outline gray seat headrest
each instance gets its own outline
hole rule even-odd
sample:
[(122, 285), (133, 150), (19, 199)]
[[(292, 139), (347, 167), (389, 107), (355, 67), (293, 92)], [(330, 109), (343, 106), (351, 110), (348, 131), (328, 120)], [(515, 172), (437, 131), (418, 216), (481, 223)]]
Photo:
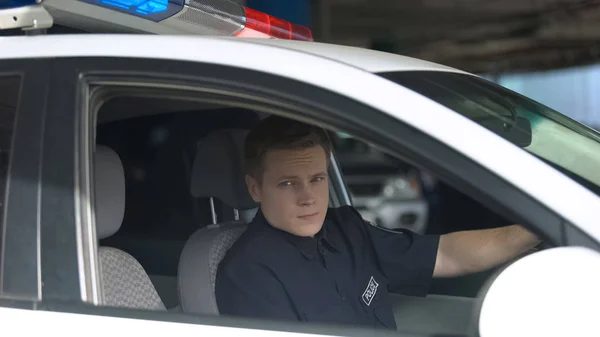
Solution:
[(116, 152), (109, 148), (97, 145), (94, 158), (95, 192), (95, 213), (96, 231), (98, 239), (103, 239), (111, 236), (118, 231), (123, 221), (125, 209), (125, 177), (122, 163)]
[(244, 166), (244, 141), (249, 131), (240, 129), (227, 129), (213, 132), (200, 141), (198, 145), (193, 167), (191, 181), (191, 192), (194, 197), (215, 197), (230, 207), (240, 210), (256, 209), (257, 205), (250, 196), (245, 183)]

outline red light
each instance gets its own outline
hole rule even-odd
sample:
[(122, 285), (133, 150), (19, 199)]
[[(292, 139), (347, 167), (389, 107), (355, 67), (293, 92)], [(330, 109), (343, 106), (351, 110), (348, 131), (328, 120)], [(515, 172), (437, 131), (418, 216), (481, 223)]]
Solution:
[[(293, 24), (289, 22), (249, 8), (245, 8), (246, 18), (245, 28), (236, 35), (239, 36), (262, 37), (264, 35), (272, 38), (281, 39), (297, 40), (312, 41), (313, 39), (311, 30), (309, 28), (302, 26)], [(247, 31), (251, 30), (258, 33), (257, 35)]]

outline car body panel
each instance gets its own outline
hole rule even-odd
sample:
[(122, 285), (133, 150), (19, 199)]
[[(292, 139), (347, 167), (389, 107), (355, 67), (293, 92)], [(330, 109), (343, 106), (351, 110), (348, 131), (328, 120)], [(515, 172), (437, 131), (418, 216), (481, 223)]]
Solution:
[[(191, 324), (140, 319), (69, 313), (36, 310), (10, 309), (0, 307), (0, 316), (3, 322), (2, 327), (5, 331), (18, 331), (25, 335), (45, 334), (49, 332), (54, 335), (50, 327), (62, 327), (60, 336), (80, 336), (83, 331), (93, 327), (93, 335), (102, 336), (119, 335), (131, 331), (136, 331), (157, 336), (181, 335), (182, 336), (200, 334), (211, 336), (225, 335), (250, 337), (255, 336), (287, 336), (292, 337), (315, 336), (311, 334), (262, 330), (206, 325)], [(35, 324), (31, 324), (34, 320)]]
[[(266, 39), (254, 39), (250, 42), (279, 47), (303, 52), (324, 57), (363, 69), (370, 72), (419, 71), (440, 71), (467, 74), (466, 72), (453, 68), (430, 62), (406, 56), (356, 47), (314, 42), (288, 40)], [(236, 38), (227, 37), (231, 40)]]

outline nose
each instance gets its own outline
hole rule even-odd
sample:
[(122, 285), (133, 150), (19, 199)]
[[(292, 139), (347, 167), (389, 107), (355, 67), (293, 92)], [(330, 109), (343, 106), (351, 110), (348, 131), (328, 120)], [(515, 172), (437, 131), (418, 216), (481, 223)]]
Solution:
[(298, 194), (298, 201), (301, 206), (309, 206), (313, 205), (316, 201), (315, 193), (312, 191), (312, 187), (308, 184), (303, 184), (303, 185), (299, 187), (297, 192)]

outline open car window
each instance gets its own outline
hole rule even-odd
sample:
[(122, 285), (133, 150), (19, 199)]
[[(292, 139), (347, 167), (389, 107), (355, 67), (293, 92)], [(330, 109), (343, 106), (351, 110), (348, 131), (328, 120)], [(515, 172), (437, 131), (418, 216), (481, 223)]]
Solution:
[(600, 136), (596, 131), (578, 124), (564, 115), (543, 105), (475, 76), (451, 73), (431, 72), (382, 73), (382, 76), (428, 97), (478, 123), (544, 160), (594, 184), (596, 188), (600, 185), (600, 172), (597, 168), (600, 164)]

